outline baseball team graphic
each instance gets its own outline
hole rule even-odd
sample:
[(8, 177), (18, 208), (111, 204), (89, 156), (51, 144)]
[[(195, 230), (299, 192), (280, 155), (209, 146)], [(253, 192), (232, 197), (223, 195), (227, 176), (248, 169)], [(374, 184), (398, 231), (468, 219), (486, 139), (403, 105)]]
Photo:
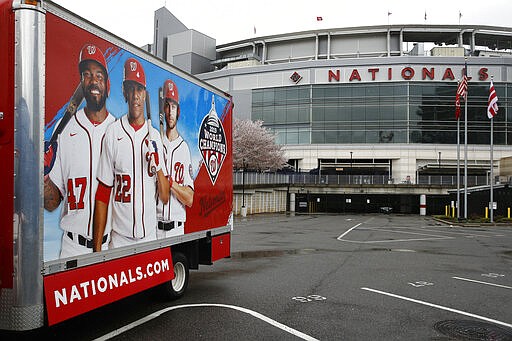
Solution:
[(157, 208), (158, 223), (157, 236), (160, 239), (176, 235), (180, 235), (184, 234), (184, 225), (186, 221), (186, 206), (190, 207), (193, 203), (194, 193), (194, 187), (190, 151), (187, 142), (181, 137), (177, 128), (177, 122), (181, 115), (178, 89), (175, 83), (171, 80), (166, 80), (163, 86), (162, 97), (161, 99), (164, 113), (165, 123), (165, 134), (163, 135), (164, 165), (169, 175), (169, 182), (171, 195), (167, 204), (160, 199)]
[(208, 114), (203, 120), (200, 131), (199, 142), (199, 148), (208, 172), (208, 174), (213, 184), (215, 184), (218, 174), (221, 168), (227, 153), (226, 138), (223, 126), (216, 113), (214, 100), (212, 100), (212, 105)]
[(50, 20), (48, 27), (60, 36), (47, 40), (47, 49), (52, 55), (47, 64), (47, 87), (56, 90), (46, 92), (44, 178), (44, 260), (48, 261), (173, 237), (228, 223), (232, 206), (232, 194), (226, 194), (218, 179), (232, 184), (231, 159), (226, 141), (226, 131), (231, 129), (231, 115), (222, 115), (232, 104), (228, 99), (199, 86), (192, 81), (177, 75), (85, 31), (65, 32), (58, 30), (58, 23)]
[[(106, 100), (108, 96), (108, 70), (106, 61), (101, 50), (92, 44), (86, 44), (80, 51), (78, 66), (78, 71), (80, 75), (80, 84), (72, 98), (73, 109), (67, 109), (65, 114), (58, 124), (49, 142), (45, 144), (44, 173), (44, 208), (50, 211), (54, 210), (62, 203), (60, 218), (60, 227), (63, 232), (61, 240), (60, 258), (63, 258), (92, 252), (92, 230), (94, 210), (94, 203), (93, 198), (97, 188), (96, 171), (100, 155), (101, 141), (107, 128), (115, 119), (106, 109)], [(75, 114), (76, 106), (81, 99), (77, 101), (77, 92), (79, 97), (85, 97), (86, 105)], [(108, 234), (101, 237), (101, 248), (106, 248), (108, 240)], [(107, 233), (110, 227), (106, 226)]]

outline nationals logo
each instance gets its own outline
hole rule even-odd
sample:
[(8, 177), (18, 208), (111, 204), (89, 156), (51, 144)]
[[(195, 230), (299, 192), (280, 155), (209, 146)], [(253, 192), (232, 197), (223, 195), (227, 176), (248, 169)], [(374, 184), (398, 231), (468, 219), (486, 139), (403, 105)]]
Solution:
[(214, 185), (221, 168), (227, 152), (226, 138), (223, 126), (216, 113), (214, 100), (212, 97), (212, 105), (208, 115), (205, 116), (202, 122), (199, 134), (199, 150), (200, 148), (202, 158), (213, 185)]

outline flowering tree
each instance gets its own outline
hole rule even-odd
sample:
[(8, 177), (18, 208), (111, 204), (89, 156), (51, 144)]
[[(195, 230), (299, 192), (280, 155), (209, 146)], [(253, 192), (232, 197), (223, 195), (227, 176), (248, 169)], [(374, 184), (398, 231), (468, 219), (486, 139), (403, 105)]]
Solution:
[(244, 163), (246, 169), (257, 170), (275, 170), (283, 168), (287, 163), (280, 146), (275, 143), (275, 135), (268, 129), (262, 126), (262, 121), (241, 120), (235, 118), (233, 124), (233, 165), (234, 169), (240, 169), (244, 168)]

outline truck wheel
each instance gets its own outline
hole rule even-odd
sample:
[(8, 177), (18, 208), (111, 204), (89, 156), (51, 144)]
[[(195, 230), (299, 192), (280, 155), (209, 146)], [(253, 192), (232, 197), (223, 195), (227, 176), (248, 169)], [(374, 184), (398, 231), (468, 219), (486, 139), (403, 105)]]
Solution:
[(165, 297), (170, 300), (177, 299), (184, 295), (188, 285), (189, 277), (189, 263), (187, 258), (184, 254), (180, 252), (173, 253), (173, 262), (175, 278), (168, 282), (164, 283), (162, 287)]

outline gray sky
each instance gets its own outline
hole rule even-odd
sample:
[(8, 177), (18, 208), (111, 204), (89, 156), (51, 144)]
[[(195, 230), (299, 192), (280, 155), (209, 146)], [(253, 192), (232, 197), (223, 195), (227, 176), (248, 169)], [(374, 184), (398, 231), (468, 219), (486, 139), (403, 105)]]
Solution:
[[(406, 0), (269, 0), (250, 1), (238, 0), (116, 0), (53, 0), (58, 4), (138, 46), (152, 42), (154, 10), (165, 6), (190, 29), (194, 29), (215, 38), (218, 44), (226, 43), (253, 37), (315, 29), (391, 24), (459, 24), (459, 12), (461, 13), (460, 24), (467, 25), (484, 25), (512, 27), (512, 0), (494, 0), (485, 2), (481, 0), (430, 0), (426, 1)], [(317, 21), (318, 16), (322, 17), (323, 21)]]

